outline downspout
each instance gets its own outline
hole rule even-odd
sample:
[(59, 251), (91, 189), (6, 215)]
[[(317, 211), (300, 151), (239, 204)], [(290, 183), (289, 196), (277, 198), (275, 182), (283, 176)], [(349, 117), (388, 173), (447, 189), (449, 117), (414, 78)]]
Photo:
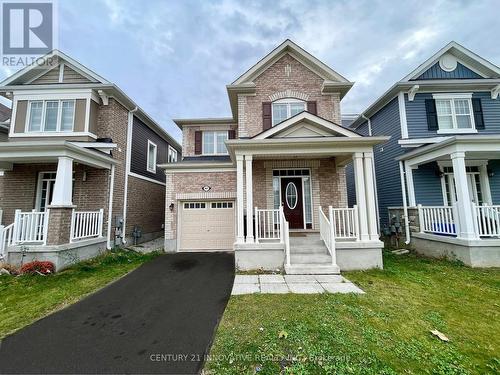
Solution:
[(405, 172), (403, 164), (403, 161), (399, 161), (400, 175), (402, 193), (403, 201), (404, 216), (405, 226), (405, 231), (406, 239), (405, 243), (407, 246), (410, 242), (410, 232), (408, 216), (407, 197), (406, 193), (405, 178)]
[(133, 121), (133, 115), (138, 109), (137, 105), (136, 107), (128, 112), (127, 138), (126, 149), (125, 177), (124, 184), (124, 191), (123, 214), (123, 225), (121, 237), (122, 244), (127, 244), (126, 237), (126, 233), (127, 211), (128, 189), (128, 177), (130, 172), (131, 154), (132, 135)]
[(115, 167), (114, 163), (111, 167), (111, 174), (109, 187), (110, 191), (109, 192), (108, 213), (108, 219), (107, 240), (107, 249), (110, 250), (112, 249), (111, 242), (112, 217), (113, 199), (114, 185), (115, 171)]
[(372, 136), (372, 133), (371, 120), (363, 114), (361, 114), (361, 117), (367, 121), (368, 127), (368, 135), (371, 136)]

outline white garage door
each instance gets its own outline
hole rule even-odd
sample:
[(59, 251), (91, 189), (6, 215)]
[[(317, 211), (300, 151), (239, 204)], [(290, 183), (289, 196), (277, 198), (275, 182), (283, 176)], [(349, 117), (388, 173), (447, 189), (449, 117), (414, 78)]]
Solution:
[(235, 206), (233, 201), (211, 201), (206, 202), (181, 202), (180, 230), (180, 250), (232, 250), (235, 239)]

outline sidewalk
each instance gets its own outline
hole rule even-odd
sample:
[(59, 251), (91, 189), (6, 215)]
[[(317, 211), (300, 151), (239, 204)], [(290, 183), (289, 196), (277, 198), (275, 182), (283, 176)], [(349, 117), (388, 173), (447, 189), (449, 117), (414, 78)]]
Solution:
[(365, 294), (362, 290), (354, 284), (340, 275), (236, 275), (232, 291), (232, 295), (238, 295), (258, 293), (273, 294), (280, 294), (291, 293), (304, 294), (327, 293), (348, 293)]

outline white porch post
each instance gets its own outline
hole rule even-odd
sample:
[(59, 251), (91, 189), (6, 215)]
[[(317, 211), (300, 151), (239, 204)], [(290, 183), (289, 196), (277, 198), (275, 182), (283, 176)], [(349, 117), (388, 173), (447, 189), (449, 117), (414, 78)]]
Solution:
[(407, 162), (405, 162), (405, 173), (406, 183), (408, 194), (408, 204), (411, 208), (416, 206), (416, 202), (414, 189), (413, 174), (413, 169), (409, 166)]
[(459, 219), (459, 230), (458, 237), (466, 239), (472, 239), (477, 238), (474, 228), (474, 213), (472, 209), (471, 197), (469, 193), (466, 169), (465, 164), (465, 152), (455, 152), (450, 155), (452, 162), (457, 198), (457, 208)]
[(355, 152), (353, 156), (353, 161), (355, 181), (356, 199), (358, 210), (360, 240), (365, 241), (369, 240), (367, 214), (365, 183), (363, 163), (363, 153), (359, 152)]
[(73, 159), (66, 157), (59, 157), (58, 160), (57, 172), (52, 201), (50, 204), (53, 206), (72, 206), (72, 202), (73, 168)]
[(374, 179), (373, 166), (373, 152), (364, 153), (364, 176), (365, 180), (366, 200), (368, 218), (368, 231), (370, 240), (374, 241), (379, 239), (378, 229), (377, 224), (377, 219), (375, 191)]
[(246, 201), (247, 205), (246, 209), (247, 215), (247, 220), (246, 222), (247, 226), (247, 230), (246, 243), (254, 243), (254, 235), (253, 214), (254, 210), (253, 209), (253, 187), (252, 176), (253, 172), (252, 167), (252, 159), (253, 159), (252, 155), (245, 155), (245, 161), (246, 183)]
[(244, 192), (243, 169), (243, 155), (236, 155), (237, 179), (237, 236), (236, 243), (243, 243), (244, 241)]

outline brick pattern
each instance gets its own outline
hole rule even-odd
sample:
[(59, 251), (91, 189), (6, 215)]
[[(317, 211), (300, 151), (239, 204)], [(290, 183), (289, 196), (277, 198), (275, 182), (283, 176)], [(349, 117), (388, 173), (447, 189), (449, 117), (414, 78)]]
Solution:
[[(166, 176), (167, 180), (165, 212), (165, 238), (168, 240), (177, 238), (177, 216), (179, 207), (179, 203), (176, 199), (176, 192), (189, 193), (198, 193), (202, 192), (202, 187), (207, 185), (211, 187), (210, 193), (236, 192), (236, 174), (233, 170), (229, 172), (216, 172), (202, 173), (198, 172), (178, 173), (167, 172)], [(174, 210), (170, 212), (169, 205), (174, 202)]]
[(182, 157), (189, 156), (195, 156), (195, 131), (215, 131), (222, 130), (220, 131), (229, 130), (237, 130), (237, 125), (228, 125), (222, 124), (220, 125), (211, 125), (189, 126), (185, 126), (183, 130), (183, 150)]
[(69, 243), (70, 237), (71, 220), (72, 212), (72, 208), (50, 208), (49, 217), (49, 222), (47, 234), (47, 245), (57, 245)]
[[(247, 134), (251, 138), (262, 131), (262, 102), (269, 101), (284, 92), (296, 92), (296, 95), (302, 98), (307, 97), (309, 101), (317, 101), (317, 107), (318, 115), (328, 120), (340, 123), (341, 114), (340, 109), (340, 97), (338, 93), (330, 95), (322, 95), (321, 88), (324, 80), (291, 56), (287, 54), (281, 58), (254, 80), (256, 87), (256, 94), (253, 96), (248, 96), (239, 98), (238, 105), (244, 108), (244, 115), (239, 117), (239, 134)], [(285, 67), (288, 65), (292, 68), (289, 77), (285, 72)]]

